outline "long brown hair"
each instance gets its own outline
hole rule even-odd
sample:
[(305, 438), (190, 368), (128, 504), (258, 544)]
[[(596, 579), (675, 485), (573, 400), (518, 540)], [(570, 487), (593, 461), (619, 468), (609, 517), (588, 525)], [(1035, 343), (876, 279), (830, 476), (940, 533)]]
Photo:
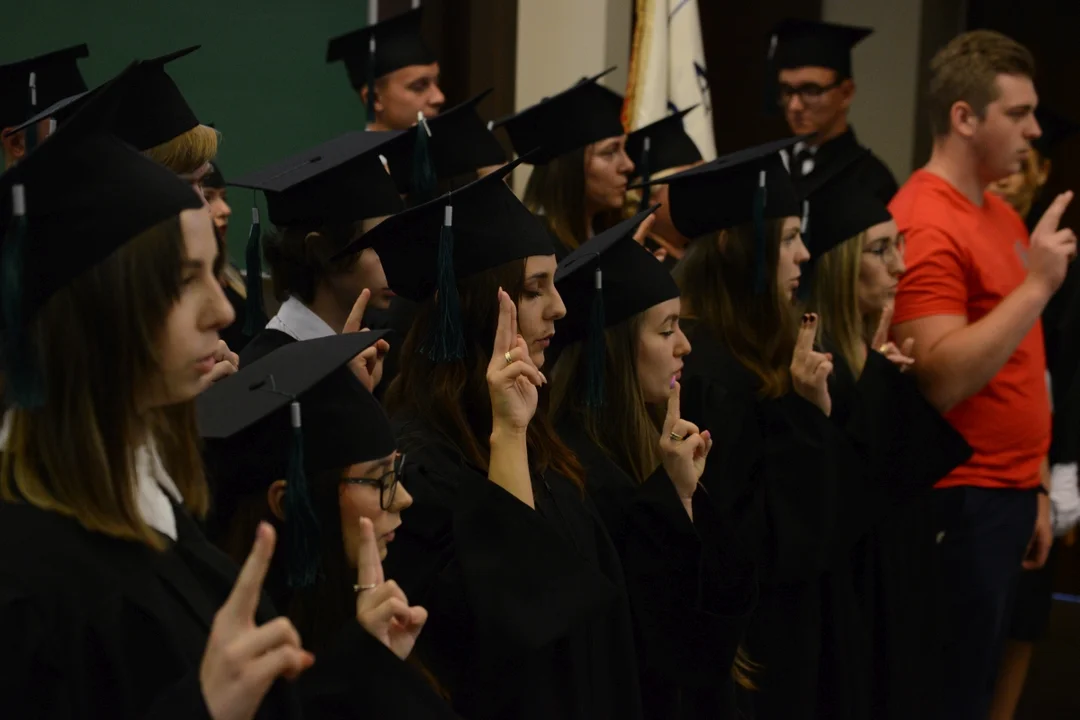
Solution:
[(180, 293), (185, 247), (178, 217), (147, 230), (54, 294), (37, 314), (30, 327), (45, 392), (44, 405), (33, 409), (14, 409), (0, 477), (0, 501), (25, 501), (41, 509), (72, 517), (88, 530), (161, 548), (161, 539), (144, 521), (136, 505), (134, 452), (141, 444), (153, 438), (165, 467), (183, 496), (184, 506), (198, 517), (205, 514), (210, 500), (199, 451), (193, 401), (140, 413), (137, 398), (160, 381), (158, 346), (168, 315)]
[(865, 345), (872, 340), (881, 312), (865, 317), (860, 312), (858, 298), (858, 284), (861, 260), (868, 233), (863, 231), (820, 257), (816, 263), (811, 294), (807, 304), (807, 310), (819, 314), (819, 332), (821, 336), (827, 338), (836, 352), (841, 356), (851, 369), (856, 378), (860, 376), (865, 362)]
[(604, 403), (601, 409), (589, 408), (585, 402), (587, 373), (585, 359), (584, 342), (578, 341), (562, 350), (551, 374), (551, 411), (553, 420), (557, 425), (566, 420), (577, 421), (591, 440), (637, 483), (643, 483), (660, 464), (658, 423), (652, 408), (647, 404), (637, 376), (637, 346), (643, 322), (642, 312), (605, 330), (606, 350), (605, 366)]
[(546, 164), (535, 166), (526, 185), (523, 202), (530, 211), (542, 218), (551, 233), (569, 250), (574, 250), (589, 239), (590, 231), (599, 232), (610, 227), (621, 219), (621, 210), (599, 213), (593, 221), (593, 227), (589, 228), (586, 216), (586, 187), (585, 164), (591, 145), (570, 152), (556, 158)]
[(685, 314), (696, 319), (724, 345), (740, 363), (754, 374), (761, 382), (760, 393), (766, 397), (778, 397), (786, 392), (790, 384), (789, 369), (796, 337), (795, 311), (777, 286), (777, 272), (783, 225), (782, 218), (765, 221), (766, 260), (765, 269), (766, 288), (760, 294), (755, 292), (755, 231), (752, 223), (720, 231), (718, 235), (703, 237), (692, 242), (673, 274), (682, 294)]
[[(465, 356), (462, 360), (446, 363), (433, 362), (423, 349), (435, 320), (437, 305), (434, 296), (422, 305), (402, 347), (402, 357), (410, 358), (387, 390), (384, 403), (391, 414), (402, 412), (421, 417), (429, 428), (440, 433), (455, 446), (467, 462), (482, 470), (487, 471), (490, 451), (488, 442), (492, 427), (492, 411), (486, 377), (498, 320), (498, 288), (503, 288), (516, 303), (524, 291), (525, 259), (518, 259), (458, 282)], [(538, 473), (550, 468), (583, 487), (583, 473), (580, 463), (554, 432), (545, 408), (546, 392), (541, 390), (541, 404), (529, 425), (527, 436), (530, 464)], [(405, 436), (400, 439), (406, 450), (409, 438)]]

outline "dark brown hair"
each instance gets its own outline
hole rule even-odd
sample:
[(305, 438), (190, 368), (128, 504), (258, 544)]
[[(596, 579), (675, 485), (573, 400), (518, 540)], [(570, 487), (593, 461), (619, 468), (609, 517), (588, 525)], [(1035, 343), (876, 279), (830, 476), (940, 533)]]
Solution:
[(957, 36), (935, 55), (930, 64), (930, 77), (927, 101), (931, 131), (934, 137), (943, 137), (949, 134), (951, 127), (951, 111), (956, 102), (966, 102), (979, 117), (983, 117), (988, 105), (998, 98), (997, 76), (1005, 74), (1025, 76), (1034, 80), (1035, 72), (1034, 58), (1028, 49), (1014, 40), (998, 32), (987, 30), (975, 30)]
[(207, 511), (209, 495), (199, 449), (193, 401), (141, 412), (137, 400), (160, 382), (159, 342), (170, 311), (179, 297), (185, 245), (178, 218), (173, 218), (145, 231), (50, 297), (29, 326), (46, 395), (41, 408), (14, 410), (0, 478), (0, 501), (25, 501), (39, 508), (74, 518), (88, 530), (161, 548), (161, 537), (148, 526), (137, 508), (134, 451), (151, 437), (188, 510), (200, 518)]
[(359, 260), (363, 250), (348, 254), (336, 260), (330, 259), (358, 236), (359, 224), (347, 223), (338, 225), (327, 225), (305, 224), (280, 228), (263, 238), (264, 257), (269, 265), (275, 297), (280, 302), (284, 302), (290, 295), (294, 295), (305, 304), (313, 303), (317, 285), (321, 279), (331, 275), (350, 272)]
[[(547, 164), (534, 167), (526, 186), (523, 201), (530, 211), (542, 217), (550, 232), (568, 249), (572, 251), (588, 240), (590, 229), (587, 224), (585, 199), (586, 193), (585, 160), (590, 145), (557, 157)], [(621, 209), (600, 213), (594, 218), (592, 232), (599, 232), (610, 227), (621, 219)]]
[[(525, 277), (525, 259), (520, 259), (458, 281), (465, 354), (464, 360), (446, 363), (433, 362), (423, 350), (437, 313), (436, 297), (422, 305), (402, 347), (402, 357), (408, 358), (386, 393), (385, 404), (391, 414), (402, 412), (422, 418), (426, 425), (452, 442), (466, 461), (483, 471), (487, 471), (490, 449), (488, 444), (492, 426), (492, 411), (486, 377), (498, 320), (498, 288), (503, 288), (517, 303), (523, 293)], [(530, 466), (539, 473), (550, 468), (583, 487), (583, 473), (580, 463), (554, 432), (545, 408), (546, 393), (541, 390), (541, 404), (529, 425), (527, 438)], [(407, 452), (408, 436), (400, 438)]]
[(795, 310), (777, 287), (777, 272), (783, 225), (783, 219), (772, 219), (765, 222), (766, 260), (765, 270), (766, 288), (760, 294), (755, 292), (755, 233), (753, 223), (720, 231), (719, 235), (707, 236), (693, 241), (673, 273), (682, 294), (684, 315), (695, 318), (727, 348), (737, 360), (760, 380), (762, 396), (778, 397), (788, 391), (790, 383), (789, 370), (796, 337)]

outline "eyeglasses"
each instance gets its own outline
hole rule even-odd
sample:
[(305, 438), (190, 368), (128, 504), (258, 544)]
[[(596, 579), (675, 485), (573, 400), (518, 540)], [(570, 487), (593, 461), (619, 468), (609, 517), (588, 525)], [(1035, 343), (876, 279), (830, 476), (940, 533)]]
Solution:
[(398, 485), (403, 477), (405, 454), (399, 454), (394, 459), (392, 469), (378, 478), (360, 477), (351, 477), (347, 476), (341, 479), (345, 484), (365, 485), (378, 488), (380, 492), (380, 509), (389, 510), (393, 505)]
[(870, 246), (864, 248), (863, 252), (876, 256), (886, 263), (890, 260), (890, 255), (897, 260), (902, 261), (905, 253), (906, 243), (903, 235), (899, 235), (894, 239), (889, 239), (883, 238), (872, 242)]
[(787, 107), (793, 97), (798, 96), (803, 105), (812, 105), (818, 103), (826, 93), (839, 87), (843, 83), (839, 80), (828, 85), (820, 85), (816, 83), (808, 83), (797, 86), (793, 86), (783, 83), (779, 84), (777, 102), (780, 107)]

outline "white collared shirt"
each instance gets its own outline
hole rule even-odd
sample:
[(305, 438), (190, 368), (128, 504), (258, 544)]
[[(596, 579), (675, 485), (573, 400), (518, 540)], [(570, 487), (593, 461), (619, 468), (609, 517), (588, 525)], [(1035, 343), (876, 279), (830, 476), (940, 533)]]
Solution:
[[(176, 541), (178, 537), (175, 513), (170, 498), (177, 503), (182, 503), (182, 497), (175, 483), (166, 471), (157, 452), (155, 445), (152, 441), (135, 450), (136, 496), (137, 507), (144, 521), (152, 528)], [(9, 410), (4, 415), (0, 431), (0, 450), (6, 449), (13, 413)]]
[(280, 331), (299, 341), (315, 339), (331, 336), (337, 334), (329, 325), (294, 296), (290, 296), (281, 306), (276, 315), (267, 323), (266, 328)]

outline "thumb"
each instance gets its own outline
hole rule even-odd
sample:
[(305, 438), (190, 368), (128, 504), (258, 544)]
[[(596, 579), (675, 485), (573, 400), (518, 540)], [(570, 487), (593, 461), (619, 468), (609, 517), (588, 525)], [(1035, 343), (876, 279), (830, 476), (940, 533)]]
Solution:
[(364, 314), (372, 292), (366, 287), (357, 298), (342, 330), (342, 334), (357, 332), (361, 329), (361, 325)]

